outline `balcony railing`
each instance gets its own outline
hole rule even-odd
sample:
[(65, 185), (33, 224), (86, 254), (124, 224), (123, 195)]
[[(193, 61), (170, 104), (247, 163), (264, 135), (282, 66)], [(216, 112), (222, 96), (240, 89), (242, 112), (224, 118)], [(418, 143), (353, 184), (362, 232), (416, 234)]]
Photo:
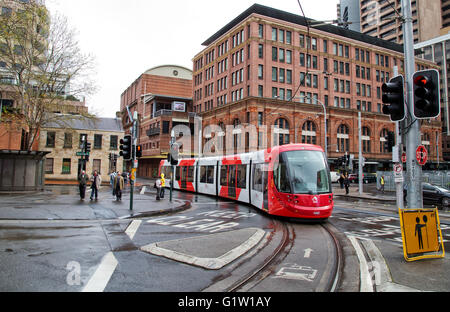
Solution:
[(161, 128), (159, 127), (155, 128), (152, 128), (146, 131), (147, 136), (159, 135), (161, 131)]

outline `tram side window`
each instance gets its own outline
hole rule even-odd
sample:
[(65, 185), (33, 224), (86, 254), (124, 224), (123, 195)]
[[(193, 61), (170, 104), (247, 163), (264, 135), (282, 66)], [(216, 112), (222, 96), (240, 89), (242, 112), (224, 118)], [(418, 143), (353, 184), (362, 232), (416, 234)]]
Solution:
[(189, 166), (188, 168), (187, 166), (187, 182), (193, 182), (194, 174), (194, 168), (193, 166)]
[(175, 170), (176, 168), (175, 172), (176, 170), (176, 180), (179, 181), (181, 180), (181, 173), (182, 167), (176, 167)]
[(252, 173), (253, 178), (252, 189), (259, 192), (262, 192), (263, 186), (263, 177), (262, 173), (261, 166), (260, 164), (254, 164), (252, 168), (253, 172)]
[(216, 167), (212, 166), (207, 166), (206, 173), (206, 182), (209, 184), (214, 184), (214, 168)]
[(206, 172), (207, 174), (207, 167), (205, 166), (201, 166), (200, 169), (200, 183), (206, 183), (207, 179)]
[(238, 165), (237, 168), (237, 187), (242, 189), (246, 189), (247, 188), (246, 183), (246, 173), (247, 165)]
[(280, 157), (279, 163), (277, 168), (273, 172), (274, 179), (275, 185), (277, 188), (279, 192), (286, 193), (291, 193), (291, 190), (288, 177), (286, 163), (284, 162), (283, 157)]
[(171, 179), (171, 173), (172, 175), (171, 167), (167, 166), (163, 166), (165, 167), (162, 167), (162, 173), (163, 173), (165, 178)]
[(229, 166), (228, 181), (228, 186), (231, 187), (236, 187), (236, 165), (231, 165)]
[(221, 166), (220, 179), (220, 185), (223, 186), (227, 186), (227, 167), (229, 166), (223, 165)]

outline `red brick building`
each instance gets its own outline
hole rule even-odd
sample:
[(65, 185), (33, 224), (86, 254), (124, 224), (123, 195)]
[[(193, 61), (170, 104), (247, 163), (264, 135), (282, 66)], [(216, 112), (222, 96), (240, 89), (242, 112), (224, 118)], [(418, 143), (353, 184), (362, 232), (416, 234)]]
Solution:
[(178, 124), (182, 124), (193, 129), (194, 117), (192, 113), (192, 71), (184, 67), (173, 65), (163, 65), (147, 70), (122, 93), (120, 109), (125, 132), (130, 133), (131, 124), (126, 107), (128, 106), (132, 114), (137, 110), (139, 121), (139, 133), (138, 144), (142, 145), (143, 149), (143, 156), (139, 161), (138, 176), (143, 177), (156, 177), (160, 160), (166, 158), (169, 151), (170, 133), (171, 129)]
[[(358, 126), (358, 112), (362, 112), (362, 148), (367, 164), (365, 170), (372, 171), (389, 166), (390, 155), (383, 144), (388, 131), (394, 131), (395, 125), (382, 113), (381, 88), (382, 84), (392, 78), (394, 65), (403, 75), (403, 46), (330, 25), (312, 26), (312, 19), (307, 23), (303, 17), (271, 8), (255, 4), (214, 34), (203, 43), (206, 48), (193, 58), (193, 108), (203, 119), (203, 127), (214, 124), (220, 126), (224, 132), (227, 125), (254, 125), (258, 133), (256, 142), (248, 142), (249, 135), (232, 134), (233, 138), (225, 138), (235, 147), (241, 139), (246, 150), (255, 145), (263, 149), (263, 137), (267, 137), (268, 147), (277, 143), (274, 138), (281, 144), (292, 143), (313, 143), (326, 148), (330, 162), (346, 153), (357, 155), (359, 149)], [(429, 149), (430, 161), (437, 162), (436, 146), (441, 147), (440, 141), (441, 123), (437, 119), (422, 124), (422, 143)], [(417, 69), (436, 68), (434, 63), (416, 59)], [(325, 147), (325, 132), (324, 109), (327, 117), (327, 146)], [(205, 144), (213, 135), (209, 135), (202, 140)]]

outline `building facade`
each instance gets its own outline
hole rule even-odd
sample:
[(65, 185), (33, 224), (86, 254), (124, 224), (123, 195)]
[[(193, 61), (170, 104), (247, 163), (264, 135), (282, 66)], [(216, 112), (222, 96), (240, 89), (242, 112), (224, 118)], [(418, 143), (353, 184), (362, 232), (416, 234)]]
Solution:
[[(277, 144), (298, 143), (310, 143), (321, 145), (326, 151), (333, 167), (333, 160), (346, 154), (357, 155), (359, 148), (358, 125), (358, 113), (362, 112), (362, 148), (366, 163), (366, 170), (371, 171), (388, 167), (392, 155), (385, 147), (385, 138), (389, 130), (394, 132), (395, 126), (382, 112), (381, 85), (393, 77), (394, 65), (403, 73), (403, 47), (397, 44), (330, 25), (308, 27), (303, 17), (260, 5), (253, 5), (204, 42), (205, 49), (193, 57), (193, 77), (194, 111), (202, 117), (204, 130), (208, 125), (217, 125), (221, 128), (215, 135), (208, 133), (207, 137), (203, 136), (203, 145), (218, 135), (224, 138), (223, 145), (230, 144), (227, 153), (236, 152), (238, 145), (246, 151), (255, 147), (259, 149)], [(430, 153), (430, 160), (436, 163), (438, 154), (431, 146), (440, 145), (441, 122), (434, 120), (422, 126), (423, 139)], [(238, 131), (230, 132), (225, 130), (228, 126), (251, 125), (256, 129), (256, 140), (248, 140), (251, 136)], [(436, 64), (425, 60), (417, 60), (417, 69), (436, 68)]]
[(147, 70), (122, 93), (120, 107), (123, 127), (128, 134), (132, 125), (128, 114), (127, 107), (132, 115), (137, 111), (139, 121), (138, 142), (142, 147), (143, 157), (139, 159), (137, 174), (141, 177), (157, 177), (160, 160), (165, 159), (169, 153), (172, 128), (178, 125), (183, 125), (193, 133), (194, 121), (195, 114), (192, 113), (192, 71), (181, 66), (173, 65), (163, 65)]
[[(70, 120), (71, 126), (63, 128), (55, 124), (49, 124), (42, 130), (39, 140), (39, 150), (45, 152), (49, 152), (46, 157), (44, 169), (46, 180), (57, 181), (77, 181), (78, 176), (83, 164), (80, 156), (77, 156), (77, 152), (81, 152), (81, 144), (84, 136), (91, 145), (91, 151), (85, 169), (89, 176), (97, 169), (104, 182), (109, 182), (109, 174), (113, 171), (123, 171), (123, 160), (119, 155), (119, 143), (124, 135), (120, 119), (112, 118), (105, 118), (87, 119), (83, 118), (76, 120)], [(114, 161), (114, 157), (110, 157), (110, 155), (117, 155), (117, 162)]]
[[(360, 30), (352, 29), (363, 33), (389, 41), (399, 43), (403, 43), (402, 23), (401, 12), (401, 0), (384, 1), (374, 0), (341, 0), (338, 18), (345, 21), (347, 11), (354, 19), (357, 15), (354, 11), (359, 10), (360, 23), (354, 20), (348, 20), (354, 24), (360, 25)], [(448, 1), (432, 0), (412, 0), (411, 3), (413, 22), (413, 37), (415, 43), (428, 40), (440, 35), (441, 30), (444, 26), (447, 7), (444, 3)]]

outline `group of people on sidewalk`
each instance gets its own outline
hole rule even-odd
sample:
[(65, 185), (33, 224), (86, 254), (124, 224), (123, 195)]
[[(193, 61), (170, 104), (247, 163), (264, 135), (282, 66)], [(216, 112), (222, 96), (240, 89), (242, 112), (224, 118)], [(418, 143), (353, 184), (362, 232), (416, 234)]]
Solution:
[[(98, 200), (98, 191), (101, 185), (102, 181), (101, 175), (97, 174), (99, 173), (95, 169), (93, 174), (89, 179), (89, 177), (83, 169), (78, 178), (79, 189), (80, 199), (84, 201), (87, 186), (88, 182), (91, 182), (91, 191), (90, 200)], [(112, 187), (113, 192), (113, 196), (115, 196), (118, 201), (122, 199), (122, 191), (125, 185), (123, 176), (118, 172), (113, 172), (110, 176), (110, 183)]]
[(98, 198), (98, 191), (102, 181), (101, 177), (98, 173), (96, 169), (90, 179), (89, 177), (83, 169), (82, 171), (78, 178), (80, 195), (80, 199), (84, 201), (87, 184), (90, 180), (91, 184), (91, 191), (90, 200), (94, 200), (93, 199), (97, 200)]

